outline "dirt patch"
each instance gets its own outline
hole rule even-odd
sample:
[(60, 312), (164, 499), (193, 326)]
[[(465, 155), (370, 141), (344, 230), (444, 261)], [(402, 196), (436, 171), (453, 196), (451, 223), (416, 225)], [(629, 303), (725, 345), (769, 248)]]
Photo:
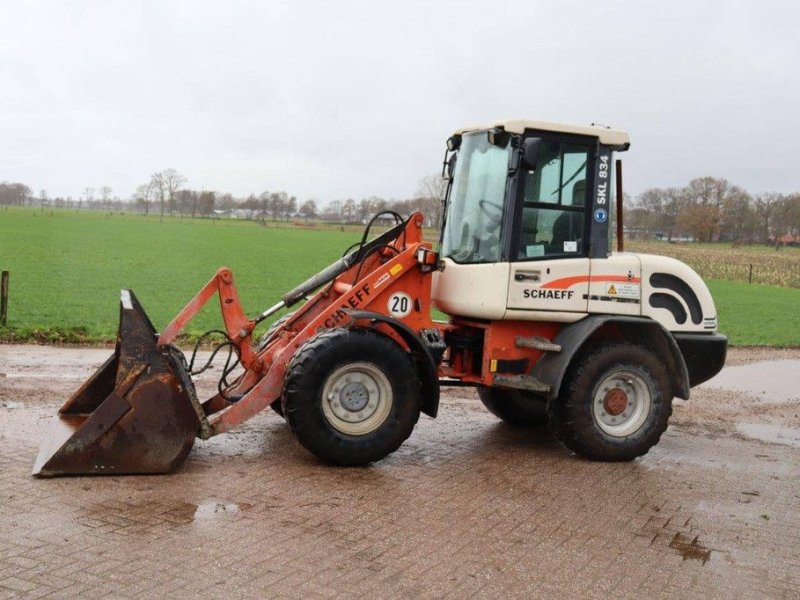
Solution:
[[(0, 422), (0, 595), (141, 596), (147, 597), (298, 596), (520, 597), (682, 597), (690, 594), (718, 597), (791, 597), (800, 587), (800, 575), (794, 567), (800, 545), (799, 479), (800, 448), (760, 436), (746, 424), (787, 428), (800, 426), (798, 402), (721, 387), (700, 386), (689, 401), (676, 401), (672, 424), (648, 455), (629, 463), (598, 463), (579, 459), (561, 447), (545, 429), (518, 429), (501, 423), (483, 408), (473, 389), (445, 390), (438, 419), (422, 418), (409, 440), (387, 459), (365, 469), (334, 468), (317, 461), (293, 439), (284, 421), (268, 409), (229, 433), (195, 443), (186, 463), (173, 474), (160, 476), (33, 479), (29, 473), (54, 411), (108, 355), (109, 349), (0, 346)], [(800, 358), (799, 351), (733, 352), (732, 365)], [(215, 374), (199, 381), (200, 395), (213, 394)]]

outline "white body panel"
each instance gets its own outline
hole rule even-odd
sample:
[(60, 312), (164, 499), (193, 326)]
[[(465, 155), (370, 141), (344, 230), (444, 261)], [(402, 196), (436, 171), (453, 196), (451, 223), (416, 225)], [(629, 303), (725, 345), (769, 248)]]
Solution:
[[(432, 295), (436, 307), (451, 315), (493, 320), (529, 320), (563, 322), (577, 321), (588, 314), (642, 315), (658, 321), (669, 331), (714, 332), (717, 327), (716, 310), (710, 292), (700, 276), (684, 263), (667, 257), (630, 253), (613, 253), (607, 259), (569, 258), (538, 261), (462, 265), (444, 258), (445, 269), (434, 273)], [(660, 294), (662, 303), (672, 304), (673, 309), (652, 305), (652, 294)], [(526, 278), (519, 281), (514, 276), (523, 274)], [(543, 293), (534, 290), (542, 290), (559, 293)]]
[(443, 261), (445, 265), (444, 271), (434, 271), (432, 283), (432, 299), (435, 306), (449, 315), (498, 320), (502, 319), (505, 314), (510, 265), (506, 262), (481, 264), (459, 264), (446, 257)]
[(549, 260), (511, 262), (511, 276), (508, 282), (508, 297), (507, 308), (519, 310), (573, 312), (585, 313), (587, 309), (587, 297), (589, 285), (590, 261), (586, 258), (560, 258)]
[(642, 297), (641, 282), (641, 262), (638, 255), (630, 253), (614, 253), (605, 259), (591, 259), (591, 277), (589, 285), (588, 313), (617, 314), (638, 316), (642, 313), (641, 304)]
[(527, 130), (538, 130), (597, 137), (601, 143), (625, 149), (630, 144), (628, 132), (598, 125), (592, 125), (586, 126), (565, 124), (534, 120), (514, 119), (504, 119), (476, 126), (461, 128), (454, 133), (463, 134), (468, 132), (500, 128), (510, 133), (521, 134)]
[[(669, 331), (701, 331), (712, 332), (717, 330), (717, 317), (715, 305), (709, 290), (700, 276), (687, 265), (675, 259), (658, 255), (639, 254), (642, 267), (642, 292), (647, 301), (642, 302), (642, 314), (660, 322)], [(685, 322), (680, 323), (669, 310), (652, 306), (650, 299), (653, 294), (662, 294), (674, 298), (683, 308), (686, 314)], [(684, 282), (675, 286), (654, 285), (654, 274), (662, 274), (672, 277), (676, 283)], [(691, 306), (696, 302), (699, 306)]]

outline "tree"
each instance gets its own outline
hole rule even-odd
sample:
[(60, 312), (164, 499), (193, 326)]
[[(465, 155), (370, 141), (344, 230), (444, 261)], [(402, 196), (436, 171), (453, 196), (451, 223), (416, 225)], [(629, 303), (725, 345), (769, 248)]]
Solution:
[(685, 231), (690, 234), (698, 241), (712, 242), (719, 228), (719, 210), (715, 205), (701, 204), (696, 204), (684, 209), (678, 217), (678, 225)]
[(309, 199), (303, 203), (299, 210), (300, 213), (305, 219), (307, 221), (315, 217), (317, 213), (317, 202), (313, 199)]
[(297, 211), (297, 198), (294, 196), (290, 196), (287, 201), (285, 209), (286, 219), (287, 221), (294, 216)]
[(258, 197), (257, 198), (254, 194), (250, 194), (241, 205), (244, 209), (248, 210), (248, 218), (252, 219), (254, 215), (258, 212), (261, 206), (261, 203)]
[(200, 193), (198, 200), (198, 209), (201, 215), (208, 216), (213, 214), (215, 203), (215, 193), (211, 191), (204, 191)]
[(786, 243), (786, 238), (791, 238), (800, 228), (800, 194), (792, 194), (781, 198), (775, 207), (774, 212), (774, 223), (772, 232), (774, 236), (775, 248), (778, 249), (782, 243)]
[(47, 203), (48, 199), (48, 196), (46, 190), (42, 189), (40, 192), (39, 196), (40, 204), (40, 209), (44, 212), (44, 208)]
[(419, 208), (429, 217), (431, 226), (438, 228), (441, 223), (444, 199), (447, 189), (448, 181), (441, 176), (441, 174), (435, 173), (422, 178), (419, 183), (416, 194), (416, 198), (421, 201)]
[(152, 180), (149, 182), (138, 186), (134, 194), (134, 198), (137, 204), (143, 206), (145, 215), (147, 217), (149, 210), (149, 202), (155, 199), (155, 189)]
[[(91, 208), (91, 204), (93, 200), (95, 189), (90, 187), (86, 187), (84, 191), (84, 196), (86, 200), (87, 207)], [(78, 207), (80, 210), (82, 203), (82, 199), (79, 198), (79, 203)]]
[(357, 209), (355, 201), (351, 197), (344, 202), (342, 209), (342, 216), (346, 222), (352, 222), (357, 215)]
[(774, 228), (779, 204), (784, 200), (781, 194), (771, 192), (759, 194), (755, 198), (755, 206), (758, 217), (759, 227), (761, 234), (761, 239), (762, 243), (769, 245), (771, 241), (771, 233)]
[(27, 185), (20, 183), (1, 182), (0, 185), (0, 204), (5, 205), (23, 205), (29, 202), (32, 197), (32, 191)]
[(342, 200), (333, 200), (326, 206), (323, 212), (323, 217), (328, 220), (340, 220), (342, 212)]
[(648, 231), (660, 231), (667, 233), (667, 239), (671, 240), (675, 230), (678, 216), (685, 203), (684, 196), (679, 188), (650, 188), (638, 196), (636, 201), (638, 205), (646, 211), (646, 216), (643, 220)]
[(721, 207), (720, 232), (720, 240), (730, 240), (735, 243), (752, 240), (757, 226), (757, 217), (752, 207), (752, 198), (746, 191), (734, 186), (724, 200)]
[(176, 192), (187, 180), (174, 169), (170, 168), (159, 172), (154, 173), (151, 177), (151, 184), (155, 192), (156, 197), (159, 201), (160, 205), (160, 216), (162, 221), (165, 211), (165, 203), (167, 203), (171, 214), (175, 207)]
[(101, 186), (99, 191), (102, 199), (103, 205), (103, 210), (106, 210), (107, 208), (108, 201), (111, 199), (113, 191), (111, 187), (107, 186)]

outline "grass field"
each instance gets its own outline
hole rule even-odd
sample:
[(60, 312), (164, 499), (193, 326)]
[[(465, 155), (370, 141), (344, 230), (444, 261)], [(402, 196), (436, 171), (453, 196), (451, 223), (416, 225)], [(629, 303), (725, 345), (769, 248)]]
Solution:
[[(64, 342), (91, 342), (112, 340), (116, 334), (120, 288), (132, 288), (158, 329), (164, 326), (223, 264), (233, 269), (245, 309), (250, 316), (277, 302), (281, 295), (340, 256), (343, 250), (361, 237), (359, 229), (264, 227), (247, 221), (168, 219), (161, 223), (156, 217), (68, 211), (41, 212), (30, 209), (0, 209), (0, 268), (12, 272), (8, 327), (0, 329), (0, 341), (29, 340)], [(629, 249), (677, 256), (706, 276), (718, 307), (720, 330), (736, 345), (800, 346), (800, 289), (793, 289), (795, 271), (800, 270), (800, 251), (716, 246), (692, 246), (637, 242)], [(219, 324), (219, 306), (213, 301), (187, 329), (194, 336)], [(754, 264), (755, 280), (777, 285), (762, 285), (742, 283), (740, 264)]]
[[(93, 341), (113, 339), (116, 334), (120, 288), (132, 288), (157, 328), (162, 328), (223, 265), (233, 269), (238, 290), (247, 313), (253, 315), (278, 301), (281, 295), (340, 256), (345, 248), (361, 237), (355, 232), (261, 227), (250, 221), (171, 219), (161, 223), (157, 218), (57, 211), (51, 216), (30, 210), (0, 211), (0, 268), (11, 272), (8, 329), (0, 333), (6, 339), (36, 339), (52, 341)], [(219, 304), (213, 300), (188, 328), (189, 333), (200, 333), (219, 324)]]

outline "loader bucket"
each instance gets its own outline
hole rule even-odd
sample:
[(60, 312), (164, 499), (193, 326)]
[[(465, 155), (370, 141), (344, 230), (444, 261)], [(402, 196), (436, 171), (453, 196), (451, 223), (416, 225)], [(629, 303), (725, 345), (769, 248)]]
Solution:
[(200, 425), (202, 408), (196, 398), (193, 386), (181, 360), (172, 351), (157, 349), (155, 329), (132, 292), (123, 289), (121, 296), (120, 319), (115, 352), (80, 388), (61, 408), (39, 453), (33, 471), (34, 476), (121, 474), (152, 474), (169, 472), (182, 463), (191, 449)]

